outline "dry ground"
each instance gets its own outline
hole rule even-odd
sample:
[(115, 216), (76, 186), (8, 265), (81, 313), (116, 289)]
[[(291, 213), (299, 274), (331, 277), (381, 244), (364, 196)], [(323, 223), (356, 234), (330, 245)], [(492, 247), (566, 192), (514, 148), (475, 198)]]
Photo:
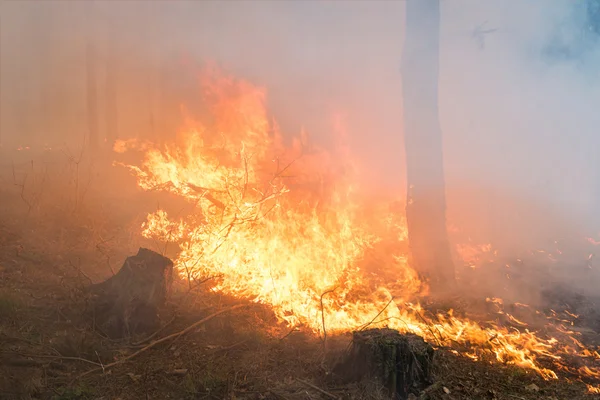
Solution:
[[(383, 393), (373, 384), (346, 385), (330, 372), (332, 364), (349, 342), (348, 336), (328, 339), (326, 353), (321, 339), (301, 329), (295, 330), (279, 325), (268, 308), (206, 291), (203, 286), (189, 288), (186, 282), (177, 282), (172, 298), (161, 316), (165, 326), (155, 338), (167, 337), (216, 312), (241, 303), (244, 307), (219, 315), (190, 332), (159, 344), (114, 367), (107, 366), (138, 351), (150, 342), (139, 339), (113, 341), (96, 329), (86, 311), (85, 287), (108, 277), (141, 245), (149, 245), (136, 236), (145, 206), (155, 200), (140, 199), (135, 208), (126, 206), (121, 197), (104, 195), (106, 186), (89, 184), (95, 177), (92, 168), (68, 159), (29, 166), (27, 159), (3, 166), (0, 182), (0, 399), (316, 399), (321, 398), (380, 399)], [(545, 381), (533, 372), (495, 363), (477, 362), (441, 349), (436, 354), (435, 371), (436, 383), (419, 398), (428, 399), (592, 399), (584, 384), (565, 380)], [(70, 177), (66, 181), (51, 177)]]

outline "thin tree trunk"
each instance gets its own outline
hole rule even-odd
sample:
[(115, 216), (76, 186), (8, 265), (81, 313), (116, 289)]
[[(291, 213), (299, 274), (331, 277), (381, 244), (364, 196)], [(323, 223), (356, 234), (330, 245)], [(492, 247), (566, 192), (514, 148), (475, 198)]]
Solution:
[(446, 207), (442, 136), (439, 120), (438, 109), (439, 40), (440, 24), (440, 7), (439, 0), (406, 0), (406, 28), (402, 70), (404, 133), (407, 175), (407, 199), (406, 214), (412, 260), (413, 264), (424, 277), (429, 279), (432, 289), (436, 291), (454, 281), (454, 267), (450, 250), (446, 225)]

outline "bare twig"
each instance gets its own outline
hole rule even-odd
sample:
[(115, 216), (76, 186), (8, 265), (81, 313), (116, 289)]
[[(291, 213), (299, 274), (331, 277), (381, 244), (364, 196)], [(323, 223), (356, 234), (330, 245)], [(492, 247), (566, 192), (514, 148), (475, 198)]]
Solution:
[(322, 324), (324, 340), (323, 341), (323, 345), (324, 349), (326, 347), (327, 337), (325, 322), (324, 311), (323, 301), (323, 297), (327, 294), (334, 292), (337, 288), (336, 286), (335, 288), (325, 291), (320, 297), (320, 304), (321, 310)]
[(393, 296), (390, 300), (378, 314), (368, 323), (362, 326), (359, 330), (360, 331), (362, 331), (372, 324), (387, 308), (394, 300)]
[(153, 342), (134, 353), (117, 361), (104, 365), (103, 367), (92, 369), (81, 374), (74, 379), (70, 384), (71, 384), (85, 376), (100, 371), (104, 371), (120, 364), (122, 364), (136, 357), (147, 350), (171, 339), (175, 339), (187, 333), (217, 316), (240, 308), (246, 306), (245, 304), (239, 304), (226, 309), (221, 310), (206, 317), (196, 322), (184, 329), (180, 331), (167, 336)]
[(104, 366), (97, 351), (95, 351), (95, 353), (97, 357), (103, 372), (104, 373), (105, 371)]
[(285, 339), (289, 336), (294, 332), (298, 331), (298, 327), (296, 326), (294, 326), (289, 332), (280, 338), (279, 339), (280, 341)]
[(188, 289), (184, 296), (183, 296), (177, 304), (179, 308), (195, 289), (199, 287), (206, 282), (213, 279), (219, 278), (223, 275), (213, 275), (215, 276), (210, 276), (200, 280), (194, 280), (194, 284), (192, 286), (191, 280), (188, 280)]
[(27, 199), (25, 195), (25, 184), (27, 180), (28, 175), (26, 173), (23, 178), (22, 183), (17, 183), (14, 163), (13, 161), (12, 168), (13, 180), (13, 184), (21, 189), (20, 192), (20, 196), (23, 202), (27, 205), (28, 209), (28, 213), (30, 212), (33, 207), (33, 205), (30, 200)]
[(433, 337), (436, 341), (437, 342), (439, 347), (443, 347), (443, 346), (440, 340), (441, 338), (443, 341), (443, 337), (442, 336), (438, 329), (438, 333), (440, 334), (440, 338), (439, 340), (438, 338), (433, 331), (430, 322), (425, 319), (418, 310), (415, 310), (413, 309), (422, 321), (427, 325), (428, 329)]
[(113, 237), (105, 240), (99, 235), (101, 242), (97, 243), (95, 247), (104, 256), (106, 260), (106, 263), (112, 274), (113, 277), (115, 274), (111, 264), (110, 254), (105, 250), (103, 245), (115, 238)]

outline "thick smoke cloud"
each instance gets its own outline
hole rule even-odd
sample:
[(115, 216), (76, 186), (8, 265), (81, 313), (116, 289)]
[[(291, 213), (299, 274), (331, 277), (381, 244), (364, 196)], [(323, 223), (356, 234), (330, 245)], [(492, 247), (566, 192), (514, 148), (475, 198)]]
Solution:
[[(328, 145), (334, 117), (343, 117), (353, 151), (363, 162), (371, 182), (403, 188), (402, 106), (400, 65), (403, 37), (404, 1), (300, 1), (296, 2), (248, 1), (107, 2), (5, 1), (1, 3), (1, 59), (2, 143), (5, 148), (36, 142), (54, 145), (65, 142), (78, 143), (85, 129), (85, 43), (92, 36), (97, 45), (99, 91), (102, 96), (111, 46), (118, 66), (119, 135), (126, 137), (141, 135), (169, 135), (166, 120), (178, 120), (178, 102), (193, 103), (197, 88), (193, 77), (179, 68), (187, 60), (201, 59), (217, 61), (232, 72), (268, 88), (270, 110), (286, 132), (294, 134), (305, 128), (316, 140)], [(592, 230), (599, 221), (595, 211), (600, 195), (598, 148), (600, 81), (597, 70), (598, 48), (586, 27), (585, 13), (570, 0), (442, 0), (440, 105), (451, 216), (460, 221), (472, 221), (485, 237), (517, 241), (526, 238), (547, 239), (572, 224)], [(478, 31), (494, 30), (482, 36)]]

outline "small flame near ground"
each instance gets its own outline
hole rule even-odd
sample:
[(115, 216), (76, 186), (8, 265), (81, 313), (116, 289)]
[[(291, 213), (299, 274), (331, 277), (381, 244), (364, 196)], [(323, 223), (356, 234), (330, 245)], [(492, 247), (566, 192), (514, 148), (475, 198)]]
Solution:
[(593, 394), (600, 394), (600, 386), (594, 386), (587, 384), (587, 389), (588, 393)]
[[(476, 361), (487, 353), (499, 361), (535, 370), (545, 378), (557, 378), (555, 371), (540, 366), (539, 359), (561, 361), (561, 345), (556, 338), (542, 338), (527, 328), (527, 324), (506, 313), (522, 330), (480, 323), (448, 313), (427, 321), (422, 306), (410, 301), (426, 293), (427, 288), (407, 262), (407, 230), (403, 215), (383, 201), (365, 193), (356, 174), (357, 164), (343, 142), (335, 152), (327, 152), (312, 144), (305, 133), (286, 141), (275, 122), (270, 120), (265, 107), (266, 90), (230, 76), (215, 68), (206, 68), (200, 75), (201, 92), (209, 117), (195, 119), (188, 114), (183, 128), (171, 143), (160, 146), (134, 139), (117, 141), (116, 152), (141, 151), (145, 155), (140, 165), (122, 164), (134, 174), (143, 190), (162, 190), (184, 200), (189, 206), (184, 214), (170, 214), (162, 208), (148, 215), (142, 227), (142, 235), (162, 243), (177, 243), (176, 269), (181, 277), (192, 280), (216, 277), (212, 290), (270, 305), (278, 318), (291, 326), (304, 326), (318, 334), (347, 332), (365, 327), (389, 327), (404, 332), (413, 332), (438, 345), (451, 347), (458, 343), (472, 350), (460, 352)], [(493, 248), (469, 243), (457, 249), (469, 265), (492, 256)], [(337, 124), (336, 138), (344, 139), (343, 124)], [(589, 376), (598, 375), (598, 369), (581, 372)], [(585, 348), (577, 341), (579, 351)]]

